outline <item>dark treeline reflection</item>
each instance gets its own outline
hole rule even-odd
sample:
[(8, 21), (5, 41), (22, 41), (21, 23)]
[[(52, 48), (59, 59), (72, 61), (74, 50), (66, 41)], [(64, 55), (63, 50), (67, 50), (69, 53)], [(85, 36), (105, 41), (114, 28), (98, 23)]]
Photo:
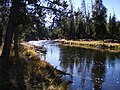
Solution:
[[(60, 65), (63, 70), (70, 73), (74, 75), (74, 77), (80, 77), (75, 79), (74, 80), (74, 84), (71, 89), (71, 90), (75, 89), (76, 90), (76, 89), (81, 90), (82, 88), (82, 90), (86, 89), (85, 90), (89, 89), (92, 90), (90, 89), (97, 90), (101, 90), (104, 82), (105, 82), (106, 75), (107, 71), (107, 64), (109, 68), (110, 67), (115, 68), (115, 62), (116, 58), (118, 61), (120, 58), (120, 53), (115, 53), (105, 52), (101, 50), (99, 51), (87, 49), (72, 47), (66, 47), (60, 46)], [(79, 81), (77, 80), (78, 78), (79, 80)], [(109, 77), (108, 75), (107, 77)], [(106, 85), (105, 87), (107, 87)]]

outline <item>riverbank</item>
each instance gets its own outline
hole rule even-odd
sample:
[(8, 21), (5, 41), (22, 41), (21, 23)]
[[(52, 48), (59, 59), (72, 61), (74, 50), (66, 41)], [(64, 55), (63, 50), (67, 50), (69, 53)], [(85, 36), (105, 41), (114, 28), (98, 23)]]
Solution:
[[(52, 66), (52, 65), (45, 61), (40, 60), (40, 52), (37, 52), (35, 48), (36, 48), (35, 46), (25, 43), (21, 43), (19, 47), (19, 57), (15, 57), (14, 54), (15, 53), (11, 54), (10, 59), (10, 65), (5, 68), (3, 68), (6, 72), (7, 70), (7, 74), (3, 75), (1, 75), (5, 73), (3, 73), (1, 67), (0, 68), (0, 82), (1, 80), (0, 88), (1, 90), (1, 87), (5, 87), (6, 89), (6, 86), (10, 88), (12, 90), (13, 88), (13, 86), (16, 90), (21, 88), (29, 90), (39, 89), (40, 90), (67, 90), (67, 85), (68, 83), (64, 81), (61, 77), (62, 75), (67, 74), (63, 72)], [(7, 80), (7, 82), (3, 80), (5, 77), (6, 76), (7, 78), (8, 76), (10, 81), (8, 82)], [(4, 78), (1, 77), (3, 77), (4, 75)], [(8, 84), (9, 83), (11, 84)]]
[(2, 52), (2, 51), (1, 47), (0, 50), (0, 56)]
[[(33, 73), (37, 75), (33, 75), (38, 77), (36, 78), (40, 78), (40, 79), (39, 83), (36, 84), (42, 83), (41, 84), (42, 86), (42, 90), (67, 90), (67, 89), (70, 83), (71, 85), (72, 81), (64, 81), (64, 79), (62, 79), (62, 76), (67, 75), (73, 76), (70, 74), (57, 69), (57, 67), (52, 66), (52, 65), (45, 61), (40, 59), (41, 57), (40, 58), (40, 53), (45, 53), (42, 51), (44, 51), (45, 47), (32, 45), (28, 43), (21, 43), (21, 47), (25, 49), (22, 49), (19, 51), (22, 51), (23, 55), (21, 55), (27, 57), (27, 61), (30, 62), (30, 65), (33, 66), (31, 67), (36, 69), (34, 71), (33, 68), (31, 72), (35, 72)], [(40, 49), (44, 49), (42, 50), (38, 50)], [(23, 50), (24, 50), (26, 51), (24, 52)], [(36, 81), (38, 81), (37, 79)]]
[(100, 50), (104, 51), (103, 50), (105, 51), (114, 52), (120, 52), (120, 43), (116, 42), (106, 41), (108, 40), (104, 41), (100, 41), (88, 40), (82, 40), (76, 41), (70, 40), (60, 39), (62, 40), (59, 39), (54, 41), (60, 44), (59, 45), (67, 46), (74, 47), (79, 47), (89, 49)]

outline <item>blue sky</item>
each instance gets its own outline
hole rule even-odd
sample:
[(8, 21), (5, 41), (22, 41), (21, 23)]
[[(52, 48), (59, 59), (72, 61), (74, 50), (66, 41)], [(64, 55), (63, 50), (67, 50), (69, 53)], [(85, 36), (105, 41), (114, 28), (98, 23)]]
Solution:
[[(120, 20), (120, 0), (103, 0), (103, 3), (107, 9), (107, 11), (108, 14), (107, 15), (109, 16), (110, 12), (112, 16), (114, 12), (115, 12), (117, 20)], [(81, 7), (81, 4), (82, 0), (73, 0), (74, 6), (76, 8)], [(84, 0), (86, 1), (86, 5), (88, 6), (92, 5), (90, 4), (91, 2), (91, 0)], [(94, 1), (95, 0), (93, 0), (93, 1)]]
[(104, 0), (103, 3), (107, 8), (108, 9), (108, 13), (114, 13), (115, 11), (116, 17), (119, 21), (120, 19), (120, 0)]

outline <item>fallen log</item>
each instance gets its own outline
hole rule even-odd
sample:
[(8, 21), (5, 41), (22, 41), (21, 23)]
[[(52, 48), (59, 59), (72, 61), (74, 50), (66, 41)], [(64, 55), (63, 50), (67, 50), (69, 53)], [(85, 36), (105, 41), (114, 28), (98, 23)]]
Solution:
[(71, 76), (71, 80), (73, 78), (72, 74), (64, 72), (64, 71), (56, 69), (56, 67), (54, 68), (54, 72), (56, 75), (60, 75), (63, 76), (67, 75)]

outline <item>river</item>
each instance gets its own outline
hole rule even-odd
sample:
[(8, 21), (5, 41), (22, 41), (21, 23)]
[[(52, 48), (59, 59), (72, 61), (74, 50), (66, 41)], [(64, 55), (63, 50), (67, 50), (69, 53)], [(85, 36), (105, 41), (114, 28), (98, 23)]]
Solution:
[[(69, 73), (73, 75), (73, 79), (72, 77), (73, 83), (69, 86), (69, 90), (120, 90), (120, 53), (117, 53), (105, 52), (101, 50), (100, 51), (96, 50), (86, 49), (76, 47), (72, 47), (60, 46), (56, 44), (54, 44), (44, 43), (44, 45), (47, 49), (47, 54), (45, 55), (41, 55), (42, 60), (45, 60), (51, 64), (55, 67), (56, 67), (61, 70)], [(64, 79), (67, 80), (71, 80), (70, 76), (64, 76)]]

